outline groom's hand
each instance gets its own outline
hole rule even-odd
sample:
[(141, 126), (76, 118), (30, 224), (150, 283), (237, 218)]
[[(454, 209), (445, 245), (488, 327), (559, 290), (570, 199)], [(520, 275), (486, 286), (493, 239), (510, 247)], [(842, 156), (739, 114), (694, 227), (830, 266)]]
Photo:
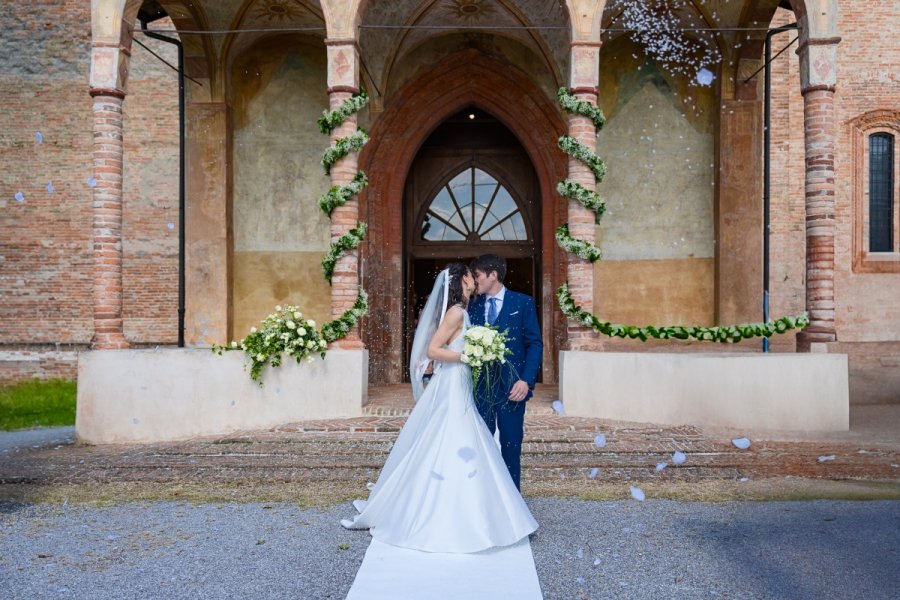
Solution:
[(509, 396), (509, 400), (516, 402), (519, 402), (525, 399), (529, 391), (528, 384), (522, 380), (518, 380), (513, 386), (510, 391)]

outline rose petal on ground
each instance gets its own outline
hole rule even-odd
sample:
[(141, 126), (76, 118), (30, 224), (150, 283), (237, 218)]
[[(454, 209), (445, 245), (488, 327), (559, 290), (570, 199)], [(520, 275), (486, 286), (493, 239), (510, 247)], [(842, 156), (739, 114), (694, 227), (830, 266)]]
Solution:
[(47, 192), (52, 194), (55, 190), (55, 188), (52, 182), (49, 182), (46, 189), (47, 189)]
[(740, 438), (736, 438), (731, 440), (732, 444), (739, 449), (745, 449), (749, 448), (751, 444), (750, 440), (745, 437)]
[(174, 230), (175, 226), (174, 223), (167, 223), (167, 228), (170, 230)]
[(595, 445), (597, 448), (601, 448), (605, 446), (606, 444), (606, 439), (605, 435), (601, 433), (596, 435), (594, 441)]
[(15, 200), (18, 202), (24, 202), (25, 198), (24, 194), (20, 191), (14, 195)]
[(594, 563), (593, 561), (594, 566), (598, 566), (601, 562), (601, 559), (599, 558), (595, 558)]
[(658, 462), (656, 465), (656, 471), (659, 472), (667, 468), (668, 464), (667, 462)]
[(552, 407), (555, 412), (560, 415), (564, 414), (564, 407), (561, 401), (555, 399), (552, 403)]
[(576, 552), (576, 556), (578, 559), (582, 559), (583, 557), (583, 550), (582, 548), (578, 548), (578, 549)]
[(598, 474), (600, 469), (595, 467), (591, 469), (589, 476), (590, 479), (595, 479)]
[(38, 145), (39, 144), (43, 143), (43, 138), (42, 133), (39, 131), (35, 133), (35, 141)]
[(817, 459), (819, 463), (823, 463), (829, 461), (834, 461), (835, 459), (835, 455), (823, 455), (818, 457), (818, 459)]
[(681, 465), (685, 463), (686, 459), (686, 453), (679, 451), (675, 451), (672, 456), (672, 461), (674, 465)]
[(645, 493), (639, 488), (634, 486), (630, 486), (631, 496), (636, 500), (641, 501), (645, 501)]

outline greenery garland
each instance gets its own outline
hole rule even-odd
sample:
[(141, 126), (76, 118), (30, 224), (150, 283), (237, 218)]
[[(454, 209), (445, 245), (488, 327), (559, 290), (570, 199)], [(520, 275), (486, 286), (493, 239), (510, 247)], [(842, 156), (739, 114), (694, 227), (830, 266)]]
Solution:
[(322, 261), (323, 272), (327, 281), (331, 283), (335, 267), (338, 260), (345, 252), (357, 248), (364, 239), (367, 231), (367, 223), (358, 222), (356, 227), (340, 237), (332, 244), (328, 252)]
[(606, 209), (605, 202), (599, 194), (586, 188), (582, 185), (567, 179), (557, 184), (557, 190), (560, 195), (568, 199), (577, 201), (596, 214), (595, 223), (599, 224), (602, 215)]
[(565, 87), (560, 87), (557, 93), (558, 102), (564, 110), (570, 114), (576, 114), (590, 118), (598, 130), (604, 126), (606, 121), (601, 109), (595, 105), (589, 102), (580, 100), (575, 96), (569, 93)]
[(342, 206), (353, 197), (361, 192), (368, 184), (368, 178), (361, 170), (349, 184), (341, 186), (332, 186), (326, 194), (319, 198), (319, 207), (330, 217), (335, 208)]
[(595, 316), (576, 304), (568, 289), (568, 284), (563, 284), (557, 291), (558, 300), (563, 313), (567, 318), (590, 327), (599, 333), (612, 337), (639, 339), (645, 342), (648, 338), (711, 341), (731, 343), (759, 336), (769, 337), (776, 334), (780, 334), (792, 329), (801, 329), (809, 324), (809, 318), (805, 313), (797, 316), (786, 316), (774, 321), (726, 326), (703, 327), (691, 326), (646, 326), (642, 327), (616, 324), (600, 320)]
[[(591, 328), (600, 334), (615, 337), (645, 340), (650, 338), (707, 341), (731, 343), (755, 337), (767, 337), (806, 327), (809, 323), (809, 315), (786, 316), (774, 321), (726, 326), (703, 327), (687, 326), (639, 326), (615, 324), (600, 319), (576, 304), (565, 282), (557, 291), (557, 296), (562, 312), (567, 318)], [(593, 173), (596, 180), (599, 184), (605, 173), (605, 166), (602, 160), (584, 144), (569, 136), (564, 135), (557, 140), (560, 149), (585, 164)], [(561, 196), (577, 201), (596, 213), (597, 224), (605, 208), (601, 196), (568, 179), (559, 184), (557, 188)], [(563, 249), (593, 263), (601, 258), (600, 249), (589, 241), (574, 238), (569, 234), (568, 225), (563, 225), (556, 230), (557, 242)], [(571, 114), (578, 114), (590, 118), (599, 130), (605, 122), (602, 112), (589, 102), (580, 101), (564, 88), (559, 88), (558, 99), (561, 107)]]
[(331, 169), (338, 161), (345, 157), (352, 151), (359, 152), (364, 145), (369, 141), (369, 135), (363, 130), (359, 128), (355, 132), (348, 137), (338, 139), (335, 144), (328, 149), (323, 156), (322, 163), (326, 175), (330, 175)]
[(346, 336), (356, 325), (360, 319), (368, 313), (368, 296), (362, 287), (360, 287), (357, 299), (353, 307), (344, 313), (337, 319), (323, 325), (321, 332), (322, 337), (329, 343), (333, 342)]
[[(329, 343), (345, 337), (368, 312), (367, 295), (361, 286), (355, 304), (337, 319), (324, 324), (321, 331), (322, 337)], [(333, 242), (322, 263), (325, 278), (331, 285), (334, 268), (337, 262), (343, 254), (358, 247), (365, 237), (367, 230), (367, 224), (359, 221), (356, 227)], [(365, 173), (358, 172), (350, 183), (342, 186), (334, 186), (318, 200), (320, 208), (330, 217), (334, 209), (344, 204), (360, 192), (369, 183)], [(326, 111), (317, 122), (322, 133), (328, 135), (336, 128), (343, 124), (349, 116), (361, 110), (369, 102), (365, 90), (344, 101), (340, 107), (334, 111)], [(352, 150), (358, 152), (370, 138), (360, 127), (350, 137), (338, 139), (325, 153), (322, 160), (326, 174), (330, 175), (332, 166)]]
[(568, 225), (565, 224), (556, 229), (556, 238), (559, 245), (568, 252), (575, 254), (581, 258), (592, 263), (600, 259), (602, 255), (600, 249), (592, 243), (572, 237), (569, 232)]
[(335, 111), (324, 111), (323, 116), (318, 119), (317, 123), (322, 134), (330, 135), (333, 130), (341, 125), (351, 115), (359, 111), (368, 104), (369, 98), (364, 89), (358, 93), (345, 100)]

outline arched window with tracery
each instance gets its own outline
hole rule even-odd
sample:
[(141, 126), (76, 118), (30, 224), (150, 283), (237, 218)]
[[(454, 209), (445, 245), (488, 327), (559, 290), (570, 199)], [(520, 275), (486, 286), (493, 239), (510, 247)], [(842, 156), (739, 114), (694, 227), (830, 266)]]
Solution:
[(505, 186), (489, 173), (476, 167), (468, 167), (455, 175), (441, 187), (431, 200), (420, 224), (420, 240), (428, 242), (473, 242), (484, 241), (505, 242), (523, 242), (529, 240), (529, 233), (521, 208)]

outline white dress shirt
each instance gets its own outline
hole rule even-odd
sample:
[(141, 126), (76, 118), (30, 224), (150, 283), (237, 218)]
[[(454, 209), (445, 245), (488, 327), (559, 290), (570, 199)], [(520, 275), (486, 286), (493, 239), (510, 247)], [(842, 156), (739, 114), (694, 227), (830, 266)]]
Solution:
[[(496, 299), (496, 308), (498, 319), (501, 312), (506, 289), (504, 285), (497, 294), (492, 297)], [(484, 322), (487, 323), (488, 321), (488, 313), (490, 306), (489, 299), (493, 296), (489, 296), (486, 294), (485, 306), (484, 311)]]

